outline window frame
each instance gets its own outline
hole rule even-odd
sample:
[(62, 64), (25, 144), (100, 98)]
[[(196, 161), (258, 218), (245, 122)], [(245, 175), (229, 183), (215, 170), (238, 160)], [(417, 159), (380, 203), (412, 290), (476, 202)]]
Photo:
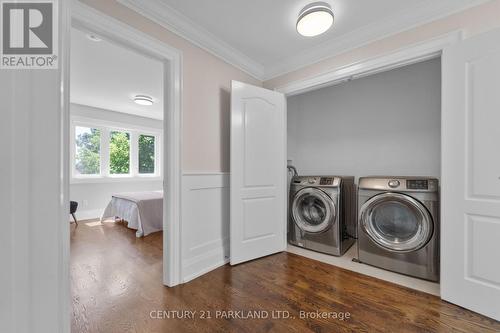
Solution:
[[(72, 117), (70, 129), (70, 159), (71, 183), (91, 183), (132, 181), (163, 180), (162, 150), (161, 148), (163, 134), (161, 129), (103, 120), (81, 117)], [(75, 136), (76, 132), (76, 127), (81, 127), (94, 128), (100, 130), (101, 135), (100, 148), (100, 173), (92, 175), (81, 175), (76, 172), (76, 140)], [(110, 148), (111, 132), (115, 131), (129, 133), (130, 137), (130, 168), (128, 174), (110, 174)], [(138, 141), (140, 135), (154, 136), (155, 140), (155, 160), (154, 164), (155, 172), (151, 174), (139, 174), (139, 145)]]

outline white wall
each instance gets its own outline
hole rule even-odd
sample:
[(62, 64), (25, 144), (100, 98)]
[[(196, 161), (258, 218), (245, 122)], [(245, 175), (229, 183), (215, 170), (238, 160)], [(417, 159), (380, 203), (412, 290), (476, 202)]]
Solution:
[(67, 67), (64, 51), (67, 41), (63, 32), (68, 26), (67, 1), (58, 1), (59, 21), (59, 68), (34, 70), (0, 69), (0, 210), (2, 214), (0, 240), (0, 332), (30, 333), (35, 332), (69, 332), (69, 259), (64, 249), (69, 247), (69, 224), (61, 225), (62, 211), (66, 211), (69, 205), (66, 201), (67, 189), (64, 185), (67, 175), (67, 167), (63, 162), (68, 154), (62, 141), (64, 125), (68, 120), (67, 110), (62, 107), (62, 90), (67, 88), (67, 82), (62, 80), (63, 74)]
[(100, 218), (106, 206), (111, 199), (111, 196), (116, 193), (126, 192), (155, 191), (162, 190), (162, 181), (156, 180), (137, 181), (135, 180), (124, 180), (120, 181), (113, 181), (97, 183), (88, 183), (70, 184), (70, 200), (79, 202), (79, 206), (76, 214), (75, 214), (78, 220), (82, 220)]
[(288, 98), (288, 159), (292, 159), (300, 174), (332, 174), (361, 176), (372, 175), (422, 175), (440, 177), (440, 161), (441, 73), (440, 58), (363, 78), (339, 85), (325, 88)]
[[(132, 179), (106, 179), (94, 182), (76, 183), (71, 183), (70, 188), (70, 199), (79, 203), (79, 206), (76, 215), (78, 219), (90, 219), (99, 217), (111, 198), (112, 194), (116, 193), (134, 191), (145, 191), (160, 190), (164, 187), (162, 180), (154, 179), (146, 179), (142, 180)], [(159, 120), (131, 115), (77, 104), (71, 104), (70, 108), (72, 117), (74, 116), (83, 117), (106, 121), (158, 129), (163, 129), (163, 121)]]

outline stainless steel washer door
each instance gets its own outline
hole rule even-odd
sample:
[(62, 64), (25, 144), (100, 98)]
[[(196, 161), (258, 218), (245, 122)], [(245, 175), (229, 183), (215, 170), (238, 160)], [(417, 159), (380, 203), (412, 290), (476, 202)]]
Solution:
[(415, 251), (423, 247), (431, 238), (433, 231), (433, 221), (428, 211), (420, 202), (409, 196), (398, 193), (383, 193), (373, 197), (362, 206), (360, 213), (360, 222), (362, 227), (365, 232), (377, 245), (389, 250), (397, 252), (408, 252)]
[(294, 197), (292, 204), (292, 217), (296, 225), (305, 232), (316, 233), (322, 232), (328, 229), (335, 220), (336, 212), (335, 206), (331, 198), (324, 192), (316, 188), (304, 188), (297, 192)]

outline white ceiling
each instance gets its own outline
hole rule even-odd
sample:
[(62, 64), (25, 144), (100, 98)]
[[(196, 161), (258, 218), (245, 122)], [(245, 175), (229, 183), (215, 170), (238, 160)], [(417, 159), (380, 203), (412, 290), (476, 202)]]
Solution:
[(374, 40), (423, 24), (489, 0), (325, 0), (331, 4), (335, 14), (335, 23), (330, 31), (318, 37), (308, 38), (298, 35), (295, 30), (296, 19), (300, 10), (313, 0), (150, 0), (117, 0), (124, 4), (237, 66), (260, 79), (268, 79), (318, 61), (324, 58), (367, 43)]
[[(104, 40), (96, 43), (87, 38), (86, 33), (76, 29), (72, 29), (71, 42), (71, 67), (70, 98), (72, 103), (86, 105), (131, 114), (158, 119), (163, 119), (162, 87), (163, 83), (163, 66), (161, 62), (150, 58), (123, 47)], [(153, 97), (155, 102), (152, 106), (141, 106), (134, 103), (132, 97), (138, 94), (147, 95)]]

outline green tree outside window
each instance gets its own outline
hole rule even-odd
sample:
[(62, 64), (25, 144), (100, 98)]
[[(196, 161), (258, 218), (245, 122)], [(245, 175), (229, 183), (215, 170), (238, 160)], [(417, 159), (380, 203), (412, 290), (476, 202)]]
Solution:
[(110, 138), (110, 174), (130, 174), (130, 134), (124, 132), (112, 131)]
[(93, 128), (82, 127), (76, 126), (75, 131), (76, 140), (75, 165), (76, 173), (84, 175), (95, 175), (100, 174), (100, 146), (101, 134), (100, 130)]
[(139, 156), (138, 160), (139, 164), (139, 174), (155, 174), (155, 137), (146, 135), (139, 135)]

